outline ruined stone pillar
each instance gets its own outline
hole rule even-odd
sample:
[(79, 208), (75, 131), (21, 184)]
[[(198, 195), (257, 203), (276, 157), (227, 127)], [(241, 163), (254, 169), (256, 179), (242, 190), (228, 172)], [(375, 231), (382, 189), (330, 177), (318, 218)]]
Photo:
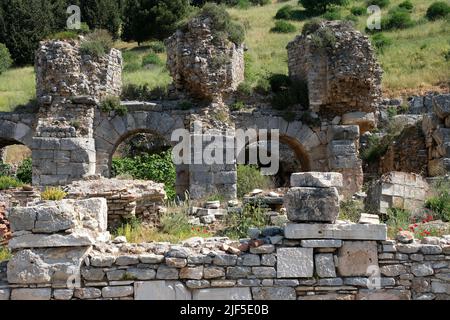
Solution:
[(51, 185), (66, 184), (84, 177), (95, 174), (96, 166), (96, 150), (93, 132), (95, 110), (104, 98), (112, 96), (119, 97), (121, 89), (121, 82), (122, 60), (120, 51), (113, 49), (103, 57), (95, 57), (81, 53), (79, 41), (69, 40), (67, 41), (46, 41), (41, 43), (36, 55), (35, 65), (37, 84), (37, 96), (40, 107), (38, 117), (36, 132), (32, 145), (33, 171), (33, 185)]

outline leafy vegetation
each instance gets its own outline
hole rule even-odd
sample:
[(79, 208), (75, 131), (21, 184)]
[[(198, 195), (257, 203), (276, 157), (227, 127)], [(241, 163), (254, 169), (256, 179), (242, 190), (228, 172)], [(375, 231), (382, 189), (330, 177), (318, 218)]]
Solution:
[(0, 246), (0, 262), (6, 261), (10, 259), (12, 257), (11, 253), (7, 247)]
[(327, 12), (330, 7), (335, 6), (341, 6), (345, 4), (347, 0), (299, 0), (299, 3), (307, 10), (313, 13), (323, 13)]
[(80, 49), (82, 54), (89, 55), (96, 57), (101, 57), (110, 52), (110, 51), (113, 46), (114, 42), (110, 34), (106, 30), (98, 29), (91, 33), (86, 36), (84, 41), (81, 43), (81, 47)]
[(134, 179), (149, 180), (165, 184), (165, 189), (169, 199), (174, 199), (176, 195), (175, 189), (176, 171), (172, 159), (171, 152), (170, 150), (159, 154), (148, 154), (131, 158), (113, 158), (112, 171), (113, 176), (128, 174), (131, 175)]
[(361, 216), (361, 213), (364, 212), (364, 205), (362, 201), (352, 200), (345, 200), (347, 201), (342, 201), (340, 204), (340, 210), (339, 219), (341, 220), (345, 220), (350, 221), (356, 223), (358, 222)]
[(145, 68), (145, 66), (154, 65), (162, 65), (163, 63), (157, 54), (152, 52), (153, 53), (150, 53), (143, 58), (142, 64)]
[(126, 115), (128, 111), (127, 107), (121, 104), (121, 102), (119, 98), (111, 96), (106, 98), (102, 102), (100, 107), (103, 113), (104, 112), (109, 112), (114, 111), (117, 115), (122, 116)]
[(239, 165), (237, 168), (237, 194), (240, 199), (250, 192), (255, 189), (268, 189), (273, 187), (273, 182), (269, 176), (262, 175), (260, 171), (257, 166), (251, 165)]
[(443, 18), (446, 18), (450, 13), (450, 5), (447, 3), (443, 1), (437, 1), (439, 2), (435, 2), (427, 9), (426, 16), (429, 20), (435, 20)]
[(8, 49), (4, 44), (0, 43), (0, 75), (5, 71), (11, 67), (12, 63), (13, 62), (10, 54)]
[(450, 181), (443, 179), (436, 181), (433, 187), (433, 191), (434, 195), (426, 201), (425, 207), (433, 211), (436, 217), (441, 220), (446, 222), (450, 222)]
[(15, 178), (8, 176), (0, 176), (0, 190), (7, 190), (7, 189), (20, 187), (24, 184), (23, 183)]
[(271, 223), (270, 222), (269, 217), (265, 214), (266, 210), (257, 204), (246, 204), (240, 213), (238, 212), (231, 213), (226, 220), (226, 228), (220, 233), (232, 239), (239, 239), (247, 237), (248, 229), (253, 227), (258, 228), (263, 228)]
[(289, 33), (296, 32), (296, 28), (295, 25), (283, 20), (280, 20), (275, 22), (275, 26), (271, 29), (271, 32), (282, 33)]
[(401, 8), (396, 8), (391, 10), (387, 16), (387, 17), (383, 18), (381, 22), (381, 26), (383, 30), (387, 30), (404, 29), (414, 26), (415, 22), (411, 19), (411, 14), (408, 10)]
[(42, 200), (59, 201), (63, 199), (67, 196), (67, 193), (62, 190), (61, 188), (57, 187), (47, 187), (41, 194), (41, 198)]
[(32, 160), (31, 158), (27, 158), (22, 161), (22, 162), (18, 167), (16, 174), (17, 179), (24, 183), (29, 184), (33, 183), (32, 182)]

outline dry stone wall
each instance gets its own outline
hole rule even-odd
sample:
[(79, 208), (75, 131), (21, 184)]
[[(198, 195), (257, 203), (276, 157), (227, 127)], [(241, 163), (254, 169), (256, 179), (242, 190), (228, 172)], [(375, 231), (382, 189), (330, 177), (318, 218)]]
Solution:
[(295, 80), (303, 81), (308, 84), (310, 105), (313, 111), (320, 112), (325, 116), (343, 115), (345, 113), (354, 111), (373, 112), (381, 97), (381, 85), (382, 71), (375, 57), (373, 49), (367, 37), (356, 30), (347, 22), (329, 21), (320, 23), (315, 31), (310, 34), (297, 36), (288, 46), (288, 55), (289, 75)]
[[(192, 238), (176, 245), (165, 243), (130, 244), (119, 237), (110, 242), (106, 233), (106, 199), (93, 198), (79, 201), (69, 200), (32, 207), (14, 209), (11, 215), (11, 223), (14, 233), (10, 246), (14, 255), (6, 267), (0, 264), (0, 300), (90, 300), (94, 299), (115, 300), (307, 300), (450, 300), (449, 273), (450, 237), (428, 237), (419, 242), (412, 239), (400, 239), (405, 242), (387, 240), (385, 224), (357, 224), (338, 221), (334, 224), (327, 222), (335, 219), (335, 215), (313, 209), (322, 207), (321, 199), (310, 200), (307, 204), (293, 202), (288, 208), (288, 215), (295, 218), (302, 205), (309, 208), (306, 214), (312, 219), (302, 218), (302, 223), (292, 222), (283, 227), (269, 227), (249, 230), (249, 238), (236, 241), (225, 238)], [(335, 173), (323, 174), (296, 174), (292, 181), (297, 185), (293, 190), (306, 193), (313, 189), (323, 193), (342, 184), (342, 176)], [(314, 222), (319, 213), (329, 215), (322, 223)]]

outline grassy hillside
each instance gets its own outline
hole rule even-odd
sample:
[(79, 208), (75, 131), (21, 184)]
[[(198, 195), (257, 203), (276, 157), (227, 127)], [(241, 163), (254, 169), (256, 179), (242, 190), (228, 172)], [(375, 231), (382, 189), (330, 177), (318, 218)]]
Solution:
[[(410, 0), (414, 6), (412, 17), (418, 24), (408, 29), (382, 32), (392, 40), (392, 44), (377, 54), (385, 72), (383, 83), (385, 94), (391, 96), (418, 94), (431, 90), (448, 91), (450, 79), (450, 40), (448, 36), (450, 32), (450, 21), (441, 20), (433, 22), (427, 21), (424, 16), (428, 7), (435, 0)], [(246, 58), (248, 80), (255, 84), (259, 78), (264, 77), (270, 73), (287, 73), (287, 57), (286, 46), (300, 31), (306, 20), (290, 22), (296, 26), (296, 32), (285, 34), (269, 32), (275, 24), (274, 16), (279, 9), (287, 4), (294, 6), (301, 10), (296, 0), (286, 2), (276, 3), (260, 7), (252, 7), (248, 9), (228, 9), (232, 16), (242, 22), (247, 30), (246, 44), (249, 49)], [(148, 45), (140, 48), (134, 43), (120, 43), (116, 44), (124, 53), (125, 68), (123, 76), (124, 84), (141, 84), (148, 83), (150, 87), (162, 86), (170, 83), (171, 79), (164, 65), (166, 57), (164, 53), (158, 53), (160, 64), (143, 67), (141, 60), (152, 52)], [(23, 104), (34, 97), (34, 75), (31, 67), (17, 69), (12, 69), (0, 76), (0, 111), (10, 110), (19, 104)], [(348, 5), (340, 10), (341, 17), (347, 17), (350, 13), (350, 8), (354, 6), (364, 6), (365, 2), (361, 0), (350, 0)], [(356, 17), (356, 27), (363, 32), (366, 24), (367, 15)], [(389, 6), (383, 9), (383, 15), (403, 1), (401, 0), (391, 0)]]

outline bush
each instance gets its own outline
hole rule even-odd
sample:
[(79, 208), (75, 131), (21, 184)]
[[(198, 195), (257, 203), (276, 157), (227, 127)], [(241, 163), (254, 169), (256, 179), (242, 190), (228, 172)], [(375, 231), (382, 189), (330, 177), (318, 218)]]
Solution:
[(22, 161), (22, 162), (18, 167), (16, 174), (17, 179), (26, 184), (31, 184), (32, 182), (32, 160), (31, 158), (27, 158)]
[(399, 29), (403, 29), (411, 27), (414, 25), (414, 21), (411, 19), (411, 15), (407, 10), (398, 8), (389, 12), (388, 16), (382, 19), (381, 23), (382, 29), (386, 30)]
[(126, 106), (122, 105), (120, 99), (117, 97), (109, 96), (111, 97), (104, 98), (106, 99), (101, 102), (101, 111), (107, 113), (113, 111), (119, 116), (123, 116), (127, 114), (128, 110)]
[(195, 105), (191, 102), (186, 100), (182, 100), (184, 101), (181, 101), (178, 105), (179, 108), (183, 110), (189, 110), (193, 108), (194, 106)]
[(348, 200), (346, 201), (342, 201), (340, 204), (340, 208), (339, 219), (341, 220), (345, 220), (350, 221), (355, 223), (359, 223), (358, 222), (361, 216), (361, 213), (364, 212), (364, 204), (360, 201), (352, 200)]
[(245, 104), (242, 101), (238, 101), (234, 103), (230, 106), (230, 110), (233, 111), (237, 111), (241, 110), (245, 108)]
[(280, 20), (275, 22), (275, 26), (270, 30), (271, 32), (280, 33), (292, 33), (297, 31), (297, 28), (292, 24), (288, 22), (283, 20)]
[(365, 14), (366, 14), (367, 10), (365, 7), (359, 6), (355, 6), (350, 9), (351, 13), (352, 14), (356, 16), (361, 16)]
[(275, 16), (275, 19), (281, 19), (288, 20), (292, 19), (294, 9), (292, 5), (285, 5), (278, 10)]
[(224, 6), (220, 6), (216, 4), (211, 3), (207, 3), (200, 12), (199, 15), (209, 17), (212, 21), (213, 37), (214, 35), (215, 39), (220, 41), (224, 40), (224, 37), (237, 45), (241, 45), (245, 39), (245, 31), (244, 27), (240, 24), (236, 22), (232, 21), (231, 17)]
[(403, 2), (398, 5), (398, 7), (409, 11), (413, 11), (411, 10), (415, 7), (414, 6), (410, 1), (407, 0)]
[(243, 209), (241, 213), (232, 213), (227, 217), (226, 222), (227, 228), (223, 231), (223, 235), (236, 240), (247, 237), (249, 228), (263, 228), (271, 223), (270, 222), (269, 218), (266, 214), (264, 209), (257, 205), (253, 204), (246, 204)]
[(164, 42), (160, 41), (154, 41), (148, 45), (150, 49), (156, 53), (163, 53), (167, 50), (166, 49)]
[(319, 18), (314, 18), (309, 21), (305, 23), (302, 30), (302, 34), (304, 35), (308, 35), (314, 33), (319, 29), (320, 25), (323, 21), (323, 19)]
[(389, 146), (389, 145), (384, 143), (380, 137), (376, 135), (369, 136), (368, 143), (368, 144), (366, 148), (362, 151), (361, 156), (362, 159), (369, 163), (372, 163), (376, 161), (382, 157), (386, 152)]
[(124, 86), (122, 90), (122, 96), (121, 94), (122, 99), (130, 101), (133, 100), (143, 101), (156, 100), (162, 99), (167, 96), (168, 88), (166, 87), (158, 87), (151, 89), (149, 88), (148, 84), (140, 85), (133, 84), (129, 84)]
[(247, 81), (244, 81), (238, 85), (237, 92), (241, 95), (245, 96), (249, 96), (253, 94), (253, 89), (251, 83)]
[(271, 90), (271, 86), (269, 81), (270, 80), (265, 77), (263, 77), (258, 79), (255, 89), (256, 92), (260, 94), (265, 95), (269, 94)]
[(381, 8), (387, 7), (390, 3), (390, 1), (388, 0), (367, 0), (366, 3), (367, 6), (375, 5)]
[[(12, 255), (8, 248), (6, 247), (0, 246), (0, 262), (7, 261), (12, 257)], [(0, 240), (2, 240), (1, 238)]]
[(327, 12), (328, 8), (331, 6), (340, 6), (346, 4), (347, 0), (299, 0), (299, 2), (304, 8), (310, 12), (319, 14)]
[(425, 207), (431, 210), (435, 213), (435, 216), (445, 222), (450, 222), (450, 181), (442, 179), (433, 185), (433, 190), (434, 196), (426, 201)]
[(7, 189), (20, 187), (24, 184), (22, 182), (12, 177), (6, 176), (0, 176), (0, 190), (7, 190)]
[(372, 38), (372, 43), (381, 53), (383, 50), (383, 49), (391, 45), (393, 40), (387, 37), (384, 34), (380, 33), (376, 33)]
[(41, 198), (42, 200), (59, 201), (63, 199), (67, 196), (67, 193), (62, 190), (61, 188), (55, 187), (47, 187), (44, 192), (41, 193)]
[(282, 74), (273, 74), (269, 77), (269, 81), (270, 85), (272, 91), (276, 93), (286, 89), (289, 88), (292, 83), (290, 78), (286, 75)]
[(159, 57), (156, 53), (150, 53), (144, 57), (142, 62), (142, 66), (155, 65), (162, 65), (163, 63)]
[(11, 171), (12, 169), (10, 165), (5, 163), (0, 159), (0, 176), (9, 176), (11, 175)]
[(450, 11), (450, 5), (447, 3), (443, 1), (439, 1), (432, 4), (431, 4), (429, 8), (427, 9), (426, 16), (428, 20), (435, 20), (447, 17), (449, 15)]
[(172, 152), (170, 150), (157, 154), (148, 154), (131, 158), (114, 158), (112, 162), (112, 176), (128, 174), (132, 175), (134, 179), (149, 180), (160, 183), (164, 183), (166, 192), (169, 199), (174, 199), (176, 195), (175, 189), (176, 173), (175, 166), (172, 160)]
[(0, 43), (0, 74), (1, 74), (5, 71), (10, 68), (13, 62), (10, 53), (8, 49), (4, 44)]
[(342, 18), (341, 12), (340, 11), (335, 9), (330, 9), (332, 10), (329, 10), (321, 16), (326, 20), (332, 21), (335, 20), (341, 20)]
[(170, 211), (162, 215), (160, 222), (161, 226), (161, 231), (168, 234), (173, 235), (187, 233), (192, 229), (189, 223), (189, 219), (187, 213), (183, 211), (174, 212), (170, 212)]
[(274, 186), (272, 180), (269, 176), (262, 175), (260, 171), (257, 166), (251, 165), (239, 165), (237, 168), (237, 193), (239, 198), (243, 197), (250, 192), (255, 189), (268, 189)]
[(83, 42), (81, 44), (81, 53), (86, 55), (90, 55), (96, 57), (101, 57), (109, 53), (113, 46), (114, 42), (111, 35), (107, 32), (109, 31), (98, 29), (100, 30), (95, 30), (91, 33), (87, 35)]

